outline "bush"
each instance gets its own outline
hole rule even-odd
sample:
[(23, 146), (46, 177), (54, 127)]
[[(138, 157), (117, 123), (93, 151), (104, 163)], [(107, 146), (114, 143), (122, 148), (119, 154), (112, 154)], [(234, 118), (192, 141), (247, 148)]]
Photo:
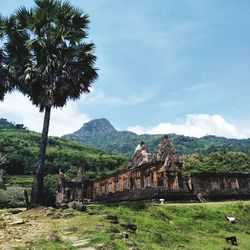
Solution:
[(45, 199), (45, 203), (48, 205), (54, 205), (55, 203), (55, 195), (57, 179), (57, 175), (46, 175), (44, 179), (44, 194), (46, 194)]
[(0, 169), (0, 188), (4, 188), (3, 174), (3, 169)]
[(0, 207), (24, 207), (25, 205), (24, 189), (20, 187), (12, 186), (13, 187), (8, 187), (6, 190), (2, 189), (0, 189)]
[(8, 203), (7, 199), (6, 190), (2, 189), (0, 189), (0, 208), (1, 208), (5, 207)]

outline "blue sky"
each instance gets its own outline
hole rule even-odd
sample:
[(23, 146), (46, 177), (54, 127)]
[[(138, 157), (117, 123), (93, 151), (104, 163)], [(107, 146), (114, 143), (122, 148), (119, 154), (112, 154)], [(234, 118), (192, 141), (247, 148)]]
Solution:
[[(233, 1), (229, 0), (180, 0), (176, 1), (166, 0), (146, 0), (128, 1), (106, 0), (86, 1), (71, 0), (72, 4), (83, 8), (90, 16), (89, 38), (96, 44), (97, 65), (99, 69), (99, 78), (93, 86), (91, 94), (85, 95), (77, 102), (71, 103), (64, 109), (53, 111), (51, 123), (51, 134), (58, 135), (74, 131), (87, 121), (92, 119), (104, 117), (109, 119), (116, 128), (122, 130), (128, 129), (138, 133), (167, 133), (172, 132), (200, 137), (207, 134), (214, 134), (228, 137), (243, 138), (250, 137), (250, 119), (249, 115), (250, 105), (250, 1), (246, 0)], [(0, 115), (16, 122), (22, 122), (31, 129), (40, 131), (41, 127), (41, 118), (29, 103), (18, 94), (7, 95), (5, 102), (0, 103)], [(7, 15), (20, 6), (20, 1), (11, 0), (1, 5), (1, 14)], [(21, 3), (28, 7), (33, 6), (33, 1), (25, 0)], [(26, 112), (22, 112), (22, 106), (26, 106)]]

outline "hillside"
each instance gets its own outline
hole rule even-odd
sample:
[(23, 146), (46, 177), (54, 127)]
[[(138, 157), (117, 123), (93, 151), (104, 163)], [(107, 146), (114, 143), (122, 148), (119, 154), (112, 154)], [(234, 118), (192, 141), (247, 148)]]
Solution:
[[(59, 169), (63, 171), (69, 171), (70, 176), (74, 176), (76, 166), (83, 164), (86, 178), (106, 175), (117, 171), (126, 166), (127, 155), (134, 151), (135, 146), (143, 139), (149, 146), (149, 150), (153, 153), (157, 146), (162, 135), (145, 135), (139, 136), (133, 133), (125, 131), (121, 132), (117, 131), (107, 120), (102, 119), (93, 121), (84, 125), (76, 134), (84, 136), (86, 142), (102, 149), (94, 148), (81, 143), (64, 138), (52, 137), (49, 138), (47, 153), (45, 174), (57, 174)], [(184, 170), (187, 174), (193, 172), (209, 171), (230, 172), (250, 172), (249, 139), (245, 140), (233, 140), (209, 136), (198, 139), (189, 137), (174, 135), (169, 135), (179, 152), (184, 152)], [(26, 129), (21, 125), (17, 127), (13, 124), (4, 119), (0, 119), (0, 136), (0, 152), (7, 160), (2, 166), (10, 175), (23, 174), (28, 174), (34, 171), (38, 153), (38, 146), (40, 138), (40, 134)], [(113, 154), (102, 151), (101, 149), (106, 150), (110, 149)], [(128, 152), (122, 156), (116, 154), (125, 151)]]
[[(150, 152), (154, 152), (159, 142), (162, 135), (140, 135), (127, 131), (117, 131), (107, 119), (96, 119), (84, 124), (79, 130), (71, 134), (66, 135), (63, 137), (70, 139), (93, 146), (112, 153), (119, 153), (126, 156), (130, 156), (139, 142), (144, 140)], [(196, 153), (207, 154), (218, 151), (240, 151), (250, 155), (250, 139), (229, 139), (221, 137), (211, 136), (206, 136), (199, 138), (185, 136), (173, 134), (169, 134), (170, 139), (180, 154), (191, 154)]]
[[(122, 156), (110, 154), (87, 145), (81, 144), (77, 142), (68, 140), (64, 138), (53, 137), (49, 137), (46, 160), (45, 174), (57, 174), (59, 169), (66, 171), (79, 165), (84, 164), (85, 176), (88, 177), (100, 176), (117, 170), (120, 165), (123, 164), (126, 158)], [(33, 132), (26, 129), (22, 129), (14, 128), (4, 121), (8, 128), (4, 128), (0, 129), (0, 152), (6, 157), (6, 162), (1, 166), (10, 174), (26, 174), (34, 171), (38, 155), (38, 149), (40, 137), (40, 133)]]
[[(250, 250), (250, 231), (249, 227), (250, 221), (250, 201), (239, 201), (237, 202), (228, 202), (197, 204), (169, 204), (161, 205), (152, 203), (142, 204), (135, 203), (105, 204), (91, 204), (86, 206), (86, 212), (80, 212), (73, 210), (66, 209), (66, 210), (47, 208), (40, 208), (27, 211), (22, 211), (17, 214), (10, 214), (11, 210), (0, 210), (0, 249), (23, 249), (56, 250), (66, 249), (74, 250), (78, 249), (107, 250), (163, 250), (167, 249), (172, 250), (190, 249), (195, 250), (220, 250), (224, 249), (237, 250)], [(136, 224), (137, 228), (135, 233), (125, 229), (122, 224)], [(239, 245), (233, 246), (226, 241), (226, 237), (235, 236)], [(118, 224), (112, 224), (107, 218), (108, 215), (118, 216)], [(225, 215), (236, 217), (237, 223), (233, 224), (226, 220)], [(12, 225), (19, 220), (24, 222), (18, 225)], [(123, 237), (125, 232), (128, 238)]]

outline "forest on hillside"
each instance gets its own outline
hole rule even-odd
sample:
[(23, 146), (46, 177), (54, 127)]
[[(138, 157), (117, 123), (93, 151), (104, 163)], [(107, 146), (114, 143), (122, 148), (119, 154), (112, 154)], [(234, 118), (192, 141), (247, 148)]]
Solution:
[[(57, 174), (60, 168), (64, 172), (68, 171), (71, 168), (75, 168), (81, 165), (84, 167), (86, 178), (101, 176), (110, 172), (116, 171), (126, 160), (125, 156), (111, 154), (87, 145), (85, 145), (65, 139), (56, 137), (49, 137), (47, 153), (45, 174)], [(33, 173), (35, 169), (35, 165), (37, 161), (40, 136), (41, 134), (24, 129), (13, 128), (9, 123), (7, 128), (0, 129), (0, 153), (5, 156), (5, 161), (2, 167), (8, 174), (13, 175), (19, 174), (20, 175)]]
[[(54, 137), (50, 137), (48, 144), (45, 174), (49, 174), (53, 175), (58, 173), (59, 169), (65, 172), (70, 170), (72, 172), (78, 165), (83, 165), (86, 178), (90, 178), (102, 176), (112, 173), (126, 167), (127, 157), (117, 154), (108, 153), (96, 148), (87, 145), (63, 138)], [(237, 145), (231, 144), (227, 147), (222, 148), (217, 145), (213, 147), (212, 142), (207, 139), (201, 138), (200, 144), (208, 143), (203, 148), (209, 148), (209, 150), (204, 152), (200, 152), (193, 146), (194, 142), (188, 138), (184, 141), (184, 137), (175, 135), (171, 135), (173, 143), (177, 148), (181, 146), (189, 149), (187, 153), (182, 154), (184, 162), (184, 171), (188, 174), (194, 172), (208, 171), (229, 172), (250, 172), (250, 154), (248, 151), (248, 139), (246, 144), (241, 142)], [(40, 134), (26, 129), (22, 126), (16, 129), (15, 125), (5, 121), (5, 129), (0, 119), (0, 135), (0, 153), (5, 156), (6, 160), (2, 166), (9, 175), (22, 174), (28, 174), (34, 172), (37, 159)], [(211, 137), (214, 141), (217, 137)], [(210, 150), (214, 147), (214, 151)]]
[[(107, 119), (101, 118), (103, 119), (96, 119), (84, 124), (77, 132), (63, 136), (66, 138), (98, 148), (111, 153), (118, 153), (128, 157), (133, 153), (135, 148), (140, 141), (144, 141), (150, 153), (154, 153), (163, 135), (159, 134), (155, 135), (147, 134), (138, 135), (129, 131), (117, 131)], [(183, 155), (197, 153), (207, 155), (213, 152), (222, 151), (232, 151), (243, 152), (250, 156), (250, 139), (230, 139), (222, 137), (212, 136), (206, 136), (199, 138), (173, 134), (168, 134), (171, 141), (180, 155)]]

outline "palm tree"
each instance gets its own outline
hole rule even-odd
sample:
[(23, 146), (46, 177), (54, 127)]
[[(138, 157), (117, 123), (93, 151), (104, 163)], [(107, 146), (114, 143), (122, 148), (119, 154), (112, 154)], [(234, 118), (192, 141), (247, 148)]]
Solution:
[(82, 11), (74, 7), (68, 2), (63, 2), (55, 0), (35, 0), (35, 7), (31, 9), (27, 9), (24, 7), (19, 8), (14, 14), (4, 20), (4, 36), (5, 42), (4, 49), (6, 60), (6, 68), (9, 74), (10, 82), (14, 82), (17, 89), (30, 98), (31, 102), (39, 108), (41, 112), (44, 112), (44, 120), (38, 160), (32, 189), (31, 202), (34, 204), (41, 204), (43, 200), (43, 181), (45, 157), (48, 136), (51, 108), (63, 107), (70, 99), (75, 100), (79, 98), (82, 93), (88, 92), (91, 85), (97, 78), (97, 70), (94, 66), (96, 59), (95, 55), (93, 54), (94, 44), (86, 41), (89, 21), (89, 16)]
[[(0, 101), (3, 101), (4, 97), (7, 92), (11, 90), (11, 86), (7, 80), (7, 72), (8, 72), (6, 68), (5, 69), (6, 63), (6, 57), (3, 49), (1, 45), (0, 50)], [(2, 45), (2, 40), (4, 35), (3, 34), (3, 28), (4, 20), (2, 16), (0, 16), (0, 41)]]

